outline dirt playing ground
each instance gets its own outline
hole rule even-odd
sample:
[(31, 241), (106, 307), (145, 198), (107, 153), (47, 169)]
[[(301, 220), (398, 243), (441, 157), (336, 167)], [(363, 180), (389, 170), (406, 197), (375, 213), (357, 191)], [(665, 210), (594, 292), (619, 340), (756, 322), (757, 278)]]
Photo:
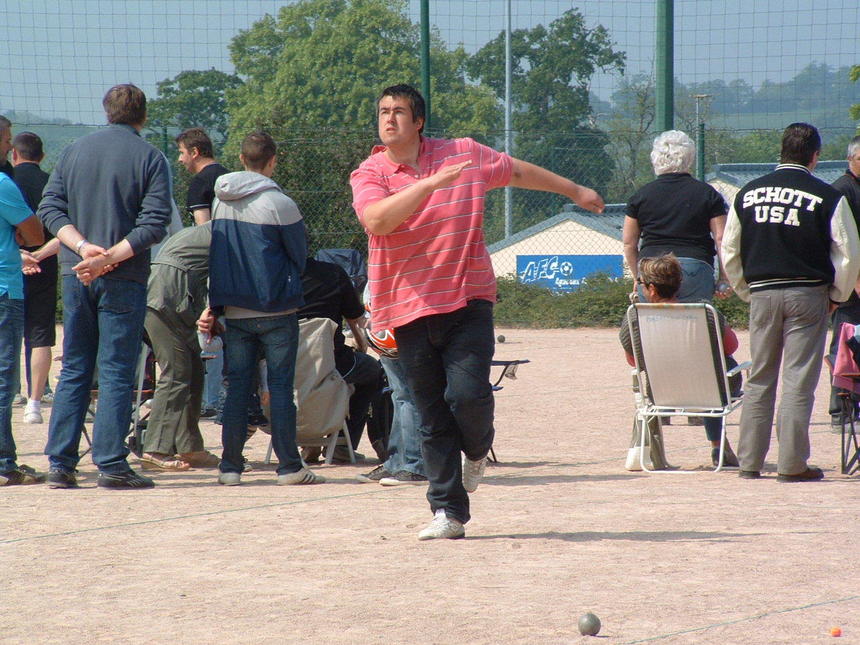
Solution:
[[(108, 491), (95, 488), (95, 470), (88, 456), (81, 461), (82, 489), (53, 491), (44, 486), (0, 488), (0, 643), (265, 643), (390, 644), (523, 643), (825, 643), (833, 626), (842, 627), (841, 643), (860, 643), (860, 588), (856, 553), (860, 530), (860, 478), (839, 473), (839, 438), (828, 427), (826, 375), (820, 383), (812, 427), (813, 463), (826, 469), (823, 483), (778, 484), (772, 471), (758, 481), (740, 480), (735, 472), (649, 475), (624, 471), (632, 414), (629, 371), (619, 349), (615, 330), (545, 330), (502, 330), (508, 341), (497, 346), (497, 357), (531, 359), (497, 396), (497, 465), (492, 466), (473, 499), (466, 540), (418, 542), (415, 534), (431, 519), (422, 487), (386, 488), (353, 480), (376, 464), (318, 467), (330, 483), (308, 487), (275, 487), (273, 467), (264, 465), (265, 435), (252, 438), (246, 450), (255, 467), (237, 488), (218, 487), (213, 469), (155, 475), (157, 488), (143, 491)], [(666, 430), (668, 459), (685, 467), (709, 464), (710, 452), (702, 428), (680, 425)], [(43, 469), (47, 425), (25, 426), (16, 407), (13, 424), (21, 462)], [(598, 639), (578, 635), (577, 618), (591, 610), (604, 622)], [(208, 448), (219, 450), (219, 426), (203, 424)], [(730, 417), (729, 438), (736, 445), (739, 412)], [(748, 355), (747, 338), (741, 333), (740, 359)], [(775, 440), (766, 470), (774, 471)]]

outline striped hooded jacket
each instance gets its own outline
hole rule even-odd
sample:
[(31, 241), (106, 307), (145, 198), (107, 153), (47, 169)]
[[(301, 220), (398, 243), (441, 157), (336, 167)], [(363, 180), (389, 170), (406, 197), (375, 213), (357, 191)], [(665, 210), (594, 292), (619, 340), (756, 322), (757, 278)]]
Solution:
[(304, 304), (301, 278), (306, 258), (306, 233), (301, 213), (293, 200), (284, 194), (274, 181), (256, 172), (244, 171), (222, 175), (216, 180), (213, 207), (212, 241), (210, 249), (210, 306), (217, 311), (226, 306), (239, 307), (267, 314), (292, 311)]

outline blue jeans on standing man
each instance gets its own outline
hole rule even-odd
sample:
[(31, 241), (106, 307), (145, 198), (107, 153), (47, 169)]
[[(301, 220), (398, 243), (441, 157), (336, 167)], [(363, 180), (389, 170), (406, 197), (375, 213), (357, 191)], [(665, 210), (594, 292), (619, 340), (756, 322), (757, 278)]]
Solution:
[(407, 384), (403, 366), (400, 360), (381, 356), (381, 362), (386, 374), (391, 391), (393, 410), (390, 432), (387, 446), (388, 458), (384, 463), (385, 469), (392, 474), (402, 471), (424, 476), (425, 472), (421, 452), (420, 417)]
[(271, 415), (270, 424), (272, 445), (279, 462), (277, 471), (279, 475), (300, 471), (303, 465), (296, 444), (296, 409), (293, 390), (298, 340), (297, 316), (293, 313), (279, 316), (232, 319), (226, 319), (225, 354), (227, 389), (222, 416), (222, 438), (223, 452), (220, 471), (242, 473), (244, 468), (243, 449), (247, 437), (248, 403), (261, 350), (266, 361)]
[(24, 323), (24, 299), (10, 299), (8, 293), (3, 293), (0, 297), (0, 474), (17, 469), (16, 445), (13, 438), (11, 421), (12, 411), (12, 403), (18, 381), (16, 366), (19, 362)]
[(102, 277), (85, 286), (74, 276), (63, 276), (64, 337), (62, 367), (54, 398), (45, 453), (49, 458), (50, 468), (70, 472), (74, 471), (79, 460), (79, 444), (86, 413), (89, 406), (94, 375), (98, 368), (98, 402), (93, 427), (92, 459), (101, 472), (117, 474), (130, 471), (127, 459), (129, 452), (125, 439), (130, 429), (135, 371), (140, 352), (146, 306), (146, 285), (137, 282)]
[(427, 497), (433, 513), (443, 508), (447, 516), (465, 523), (470, 519), (468, 495), (462, 483), (461, 451), (469, 459), (474, 461), (485, 457), (492, 446), (494, 435), (494, 400), (490, 380), (491, 361), (494, 353), (493, 306), (489, 301), (476, 299), (469, 302), (467, 306), (449, 313), (429, 315), (395, 329), (399, 353), (410, 389), (421, 419), (422, 454), (429, 485)]

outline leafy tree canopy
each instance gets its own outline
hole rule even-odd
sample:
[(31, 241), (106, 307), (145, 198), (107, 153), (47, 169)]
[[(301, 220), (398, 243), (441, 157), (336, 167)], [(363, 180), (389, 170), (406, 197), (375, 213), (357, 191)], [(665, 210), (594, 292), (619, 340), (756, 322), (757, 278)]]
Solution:
[[(516, 129), (547, 130), (557, 128), (567, 129), (585, 124), (590, 114), (588, 87), (592, 76), (598, 70), (623, 72), (626, 54), (612, 50), (613, 44), (606, 29), (599, 25), (592, 29), (587, 28), (582, 14), (576, 9), (570, 9), (548, 26), (539, 25), (531, 29), (515, 29), (511, 35), (512, 69), (512, 93), (516, 102)], [(505, 35), (503, 31), (478, 51), (468, 64), (468, 70), (471, 76), (490, 86), (501, 101), (504, 97), (505, 73)]]
[(205, 71), (189, 70), (181, 72), (173, 78), (163, 80), (157, 84), (158, 97), (148, 102), (148, 120), (151, 126), (176, 128), (181, 130), (191, 127), (203, 127), (214, 141), (223, 142), (227, 135), (228, 127), (227, 93), (242, 86), (242, 80), (237, 76), (224, 73), (213, 68)]
[[(281, 8), (277, 17), (267, 16), (236, 36), (230, 46), (232, 61), (246, 84), (229, 94), (230, 132), (227, 154), (234, 156), (243, 137), (254, 129), (267, 129), (280, 144), (279, 159), (274, 178), (295, 198), (307, 219), (313, 246), (330, 246), (324, 235), (351, 236), (349, 244), (362, 249), (367, 241), (351, 209), (350, 172), (366, 157), (376, 137), (376, 97), (384, 87), (402, 82), (420, 87), (419, 29), (406, 16), (406, 3), (400, 0), (304, 0)], [(484, 138), (498, 117), (498, 107), (490, 90), (465, 82), (466, 53), (460, 48), (448, 51), (436, 33), (431, 40), (432, 73), (432, 131)]]
[[(852, 82), (857, 82), (860, 77), (860, 65), (855, 65), (850, 68), (849, 73), (849, 80)], [(860, 103), (856, 103), (858, 104), (853, 104), (850, 108), (850, 117), (855, 120), (860, 120)]]
[[(613, 171), (612, 161), (604, 149), (608, 142), (606, 135), (592, 125), (592, 112), (589, 100), (589, 82), (596, 71), (624, 71), (625, 53), (615, 51), (607, 30), (603, 26), (587, 27), (582, 13), (576, 8), (567, 11), (547, 26), (539, 25), (531, 29), (519, 29), (511, 32), (513, 126), (516, 133), (514, 153), (518, 156), (604, 193)], [(505, 35), (504, 31), (478, 51), (466, 65), (471, 77), (491, 87), (500, 102), (504, 97), (505, 73)], [(516, 192), (515, 207), (529, 214), (518, 219), (522, 226), (557, 213), (566, 200), (562, 197)]]
[[(369, 128), (375, 123), (375, 101), (380, 89), (403, 81), (419, 87), (419, 30), (405, 15), (406, 3), (400, 0), (304, 0), (281, 8), (277, 18), (267, 16), (233, 39), (230, 46), (232, 59), (238, 73), (247, 79), (245, 86), (233, 94), (230, 104), (235, 137), (261, 125), (274, 126), (286, 132), (317, 132), (325, 128)], [(433, 105), (432, 124), (434, 130), (479, 133), (488, 131), (498, 113), (489, 91), (464, 82), (464, 67), (467, 56), (461, 48), (450, 52), (435, 33), (431, 45), (433, 68)]]

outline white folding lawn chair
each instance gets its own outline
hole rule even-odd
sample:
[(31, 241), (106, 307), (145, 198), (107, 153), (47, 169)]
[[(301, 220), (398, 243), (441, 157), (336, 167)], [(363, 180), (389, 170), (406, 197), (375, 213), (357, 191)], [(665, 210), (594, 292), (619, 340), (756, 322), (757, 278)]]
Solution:
[(726, 417), (742, 404), (742, 393), (733, 398), (728, 378), (741, 371), (749, 369), (749, 361), (728, 370), (716, 311), (712, 306), (704, 303), (688, 304), (664, 304), (634, 303), (627, 311), (635, 363), (635, 372), (641, 396), (637, 401), (636, 419), (639, 429), (641, 469), (650, 472), (664, 472), (687, 473), (698, 471), (666, 470), (652, 470), (647, 467), (645, 455), (646, 437), (648, 422), (652, 417), (676, 416), (716, 417), (722, 419), (722, 429), (719, 459), (715, 472), (722, 469), (726, 440)]
[[(297, 412), (296, 444), (302, 447), (324, 447), (326, 451), (326, 463), (331, 465), (336, 445), (345, 445), (352, 464), (356, 461), (346, 424), (351, 388), (342, 378), (335, 366), (333, 337), (336, 325), (332, 320), (324, 318), (312, 318), (299, 321), (299, 337), (294, 386), (294, 393)], [(270, 442), (265, 459), (266, 464), (271, 462), (272, 446)]]

